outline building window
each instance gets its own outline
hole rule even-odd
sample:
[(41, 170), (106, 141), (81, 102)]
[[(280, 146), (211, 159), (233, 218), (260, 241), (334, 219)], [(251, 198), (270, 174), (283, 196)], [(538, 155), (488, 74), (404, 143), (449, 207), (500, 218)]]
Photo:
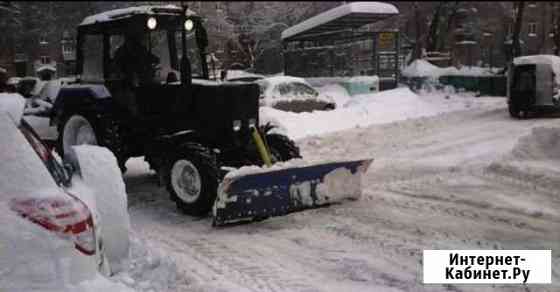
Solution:
[(51, 62), (51, 60), (49, 56), (41, 56), (41, 63), (44, 64), (50, 64)]
[(42, 35), (44, 36), (40, 36), (39, 41), (40, 45), (47, 45), (48, 43), (46, 36)]
[(63, 52), (66, 53), (72, 53), (73, 51), (73, 46), (68, 44), (66, 44), (62, 46)]
[(533, 37), (536, 36), (537, 24), (536, 22), (530, 22), (529, 25), (528, 29), (529, 33), (528, 35)]

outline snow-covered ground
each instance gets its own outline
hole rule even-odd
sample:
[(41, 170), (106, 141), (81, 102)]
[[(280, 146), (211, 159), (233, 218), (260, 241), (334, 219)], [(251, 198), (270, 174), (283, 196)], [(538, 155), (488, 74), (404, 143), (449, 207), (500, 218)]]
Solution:
[[(223, 228), (211, 228), (211, 218), (196, 219), (179, 213), (163, 187), (157, 187), (157, 177), (140, 158), (129, 160), (125, 176), (133, 234), (131, 271), (117, 277), (142, 291), (560, 291), (560, 153), (560, 124), (558, 119), (544, 118), (525, 120), (514, 120), (508, 117), (505, 98), (476, 98), (471, 96), (436, 94), (415, 95), (405, 88), (353, 100), (348, 107), (330, 112), (290, 114), (271, 111), (271, 116), (282, 119), (289, 134), (295, 137), (304, 157), (311, 159), (344, 159), (369, 156), (375, 159), (363, 182), (364, 194), (360, 200), (270, 219), (262, 222)], [(422, 285), (422, 253), (422, 249), (552, 249), (552, 285)]]

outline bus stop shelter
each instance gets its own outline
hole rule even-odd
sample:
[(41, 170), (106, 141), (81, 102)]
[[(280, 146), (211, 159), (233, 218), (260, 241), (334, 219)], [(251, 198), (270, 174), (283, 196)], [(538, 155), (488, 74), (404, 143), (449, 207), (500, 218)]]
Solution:
[(362, 75), (378, 75), (382, 82), (391, 83), (385, 87), (395, 88), (399, 77), (399, 31), (395, 28), (375, 31), (371, 29), (371, 25), (398, 15), (399, 11), (394, 5), (381, 2), (353, 2), (332, 9), (308, 19), (283, 31), (282, 36), (284, 60), (284, 73), (287, 75), (303, 77), (338, 77)]

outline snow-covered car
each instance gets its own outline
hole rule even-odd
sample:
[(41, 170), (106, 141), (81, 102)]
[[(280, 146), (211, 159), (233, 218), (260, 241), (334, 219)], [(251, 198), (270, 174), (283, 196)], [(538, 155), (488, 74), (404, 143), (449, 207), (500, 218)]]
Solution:
[(21, 95), (26, 98), (29, 98), (33, 96), (37, 96), (40, 92), (44, 86), (45, 82), (36, 77), (22, 77), (17, 84), (17, 92)]
[(7, 88), (9, 92), (16, 92), (18, 87), (18, 85), (22, 78), (20, 77), (9, 77), (6, 83)]
[(47, 81), (42, 88), (37, 96), (40, 99), (52, 103), (55, 101), (59, 91), (62, 86), (73, 83), (77, 80), (72, 77), (63, 77), (65, 78), (60, 78)]
[(25, 100), (18, 94), (5, 94), (0, 94), (0, 132), (5, 136), (0, 141), (0, 219), (0, 270), (0, 286), (7, 291), (99, 291), (104, 288), (110, 291), (131, 291), (124, 286), (109, 281), (106, 277), (122, 270), (128, 259), (129, 247), (129, 223), (124, 185), (115, 158), (107, 149), (94, 146), (79, 146), (63, 161), (46, 147), (35, 132), (22, 117)]
[(335, 109), (336, 105), (333, 98), (325, 94), (319, 92), (302, 78), (287, 76), (276, 76), (255, 81), (259, 84), (261, 93), (260, 98), (260, 106), (266, 106), (285, 111), (298, 112), (310, 112), (316, 110), (330, 110)]
[(263, 79), (266, 77), (263, 75), (252, 73), (246, 71), (240, 70), (228, 70), (226, 74), (226, 80), (234, 82), (238, 81), (247, 82), (252, 82)]

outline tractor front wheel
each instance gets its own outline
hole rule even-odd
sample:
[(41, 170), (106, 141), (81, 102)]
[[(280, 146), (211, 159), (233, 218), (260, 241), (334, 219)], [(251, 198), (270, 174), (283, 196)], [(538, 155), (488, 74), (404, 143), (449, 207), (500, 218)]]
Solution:
[(219, 168), (215, 159), (209, 151), (203, 151), (188, 149), (181, 151), (169, 160), (164, 167), (163, 174), (167, 189), (178, 207), (183, 213), (194, 216), (204, 216), (210, 211), (216, 198), (219, 181)]

